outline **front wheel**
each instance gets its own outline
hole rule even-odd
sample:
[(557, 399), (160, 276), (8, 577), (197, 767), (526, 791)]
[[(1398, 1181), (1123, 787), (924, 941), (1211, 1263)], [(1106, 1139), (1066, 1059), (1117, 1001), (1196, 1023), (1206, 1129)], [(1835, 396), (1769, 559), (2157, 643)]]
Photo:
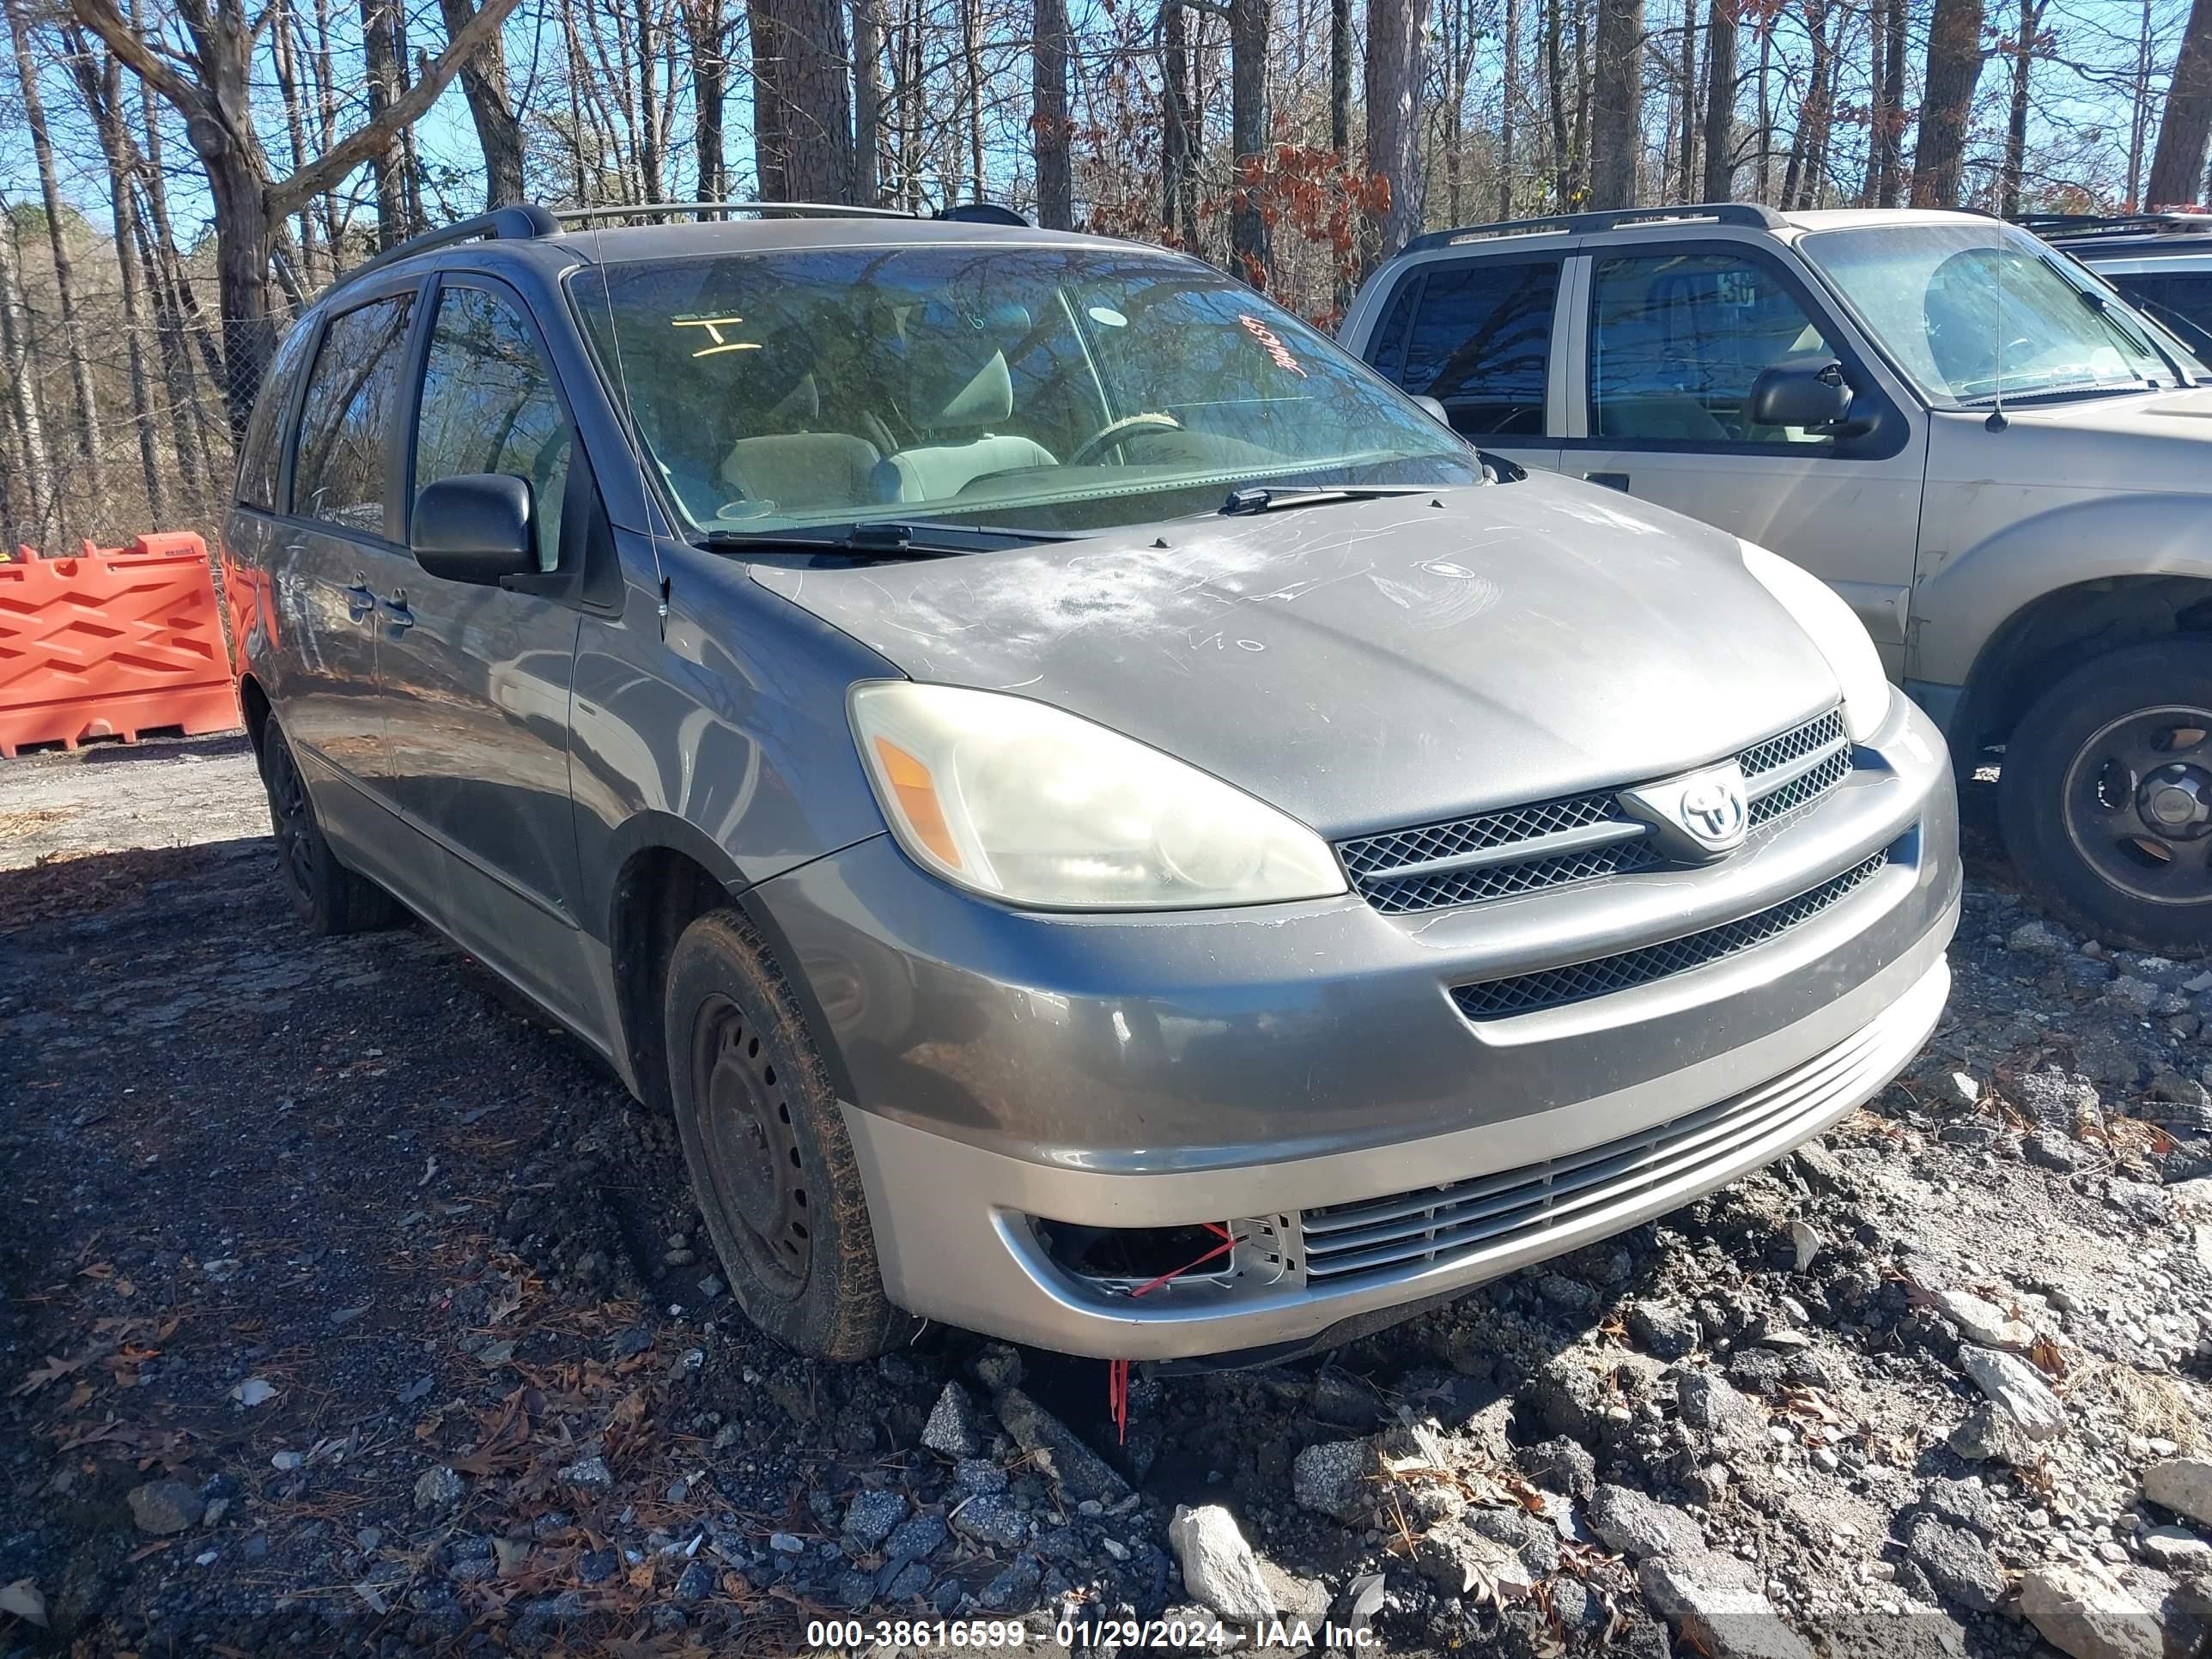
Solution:
[(2130, 647), (2093, 659), (2057, 680), (2022, 716), (2007, 743), (2000, 781), (2000, 814), (2007, 847), (2020, 872), (2061, 919), (2103, 942), (2190, 957), (2212, 951), (2212, 642), (2179, 636)]
[(667, 970), (664, 1015), (671, 1096), (693, 1187), (738, 1304), (753, 1323), (790, 1349), (820, 1358), (848, 1362), (876, 1357), (907, 1338), (917, 1322), (890, 1303), (884, 1291), (864, 1189), (834, 1090), (788, 984), (752, 928), (737, 911), (722, 908), (694, 921), (678, 940)]

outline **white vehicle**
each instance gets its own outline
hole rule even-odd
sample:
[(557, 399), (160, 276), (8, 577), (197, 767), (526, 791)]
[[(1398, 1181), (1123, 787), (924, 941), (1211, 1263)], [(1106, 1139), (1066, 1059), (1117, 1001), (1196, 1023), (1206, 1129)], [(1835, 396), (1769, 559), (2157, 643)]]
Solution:
[(1889, 672), (1944, 729), (1961, 768), (2002, 749), (2002, 818), (2015, 865), (2059, 915), (2104, 940), (2192, 953), (2212, 947), (2212, 384), (2185, 348), (2106, 286), (2024, 231), (1978, 214), (1897, 210), (1784, 213), (1744, 204), (1564, 216), (1441, 232), (1416, 240), (1364, 285), (1340, 331), (1344, 343), (1410, 392), (1435, 401), (1462, 436), (1500, 458), (1601, 483), (1771, 547), (1828, 581), (1866, 623)]

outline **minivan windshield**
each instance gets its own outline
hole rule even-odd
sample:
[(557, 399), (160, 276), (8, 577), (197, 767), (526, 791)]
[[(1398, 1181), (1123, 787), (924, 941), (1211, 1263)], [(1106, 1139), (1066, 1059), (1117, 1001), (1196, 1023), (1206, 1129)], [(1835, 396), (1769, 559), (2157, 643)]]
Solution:
[(2021, 231), (2002, 224), (1910, 222), (1814, 232), (1800, 239), (1798, 249), (1833, 285), (1905, 374), (1936, 404), (1969, 407), (2002, 398), (2062, 398), (2178, 383), (2176, 367), (2158, 350), (2141, 319), (2112, 291), (2078, 278), (2049, 247)]
[(1481, 483), (1482, 462), (1452, 434), (1318, 333), (1244, 287), (1193, 261), (1144, 251), (962, 244), (803, 249), (611, 263), (576, 276), (578, 308), (646, 455), (690, 530), (718, 543), (880, 521), (1079, 533), (1215, 509), (1232, 490)]

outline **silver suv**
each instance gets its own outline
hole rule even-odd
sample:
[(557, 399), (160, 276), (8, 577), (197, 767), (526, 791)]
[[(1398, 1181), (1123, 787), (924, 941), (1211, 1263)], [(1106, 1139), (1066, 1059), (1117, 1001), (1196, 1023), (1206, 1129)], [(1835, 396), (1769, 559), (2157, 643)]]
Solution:
[(1725, 204), (1567, 216), (1443, 232), (1418, 240), (1364, 286), (1342, 328), (1343, 342), (1407, 391), (1439, 400), (1456, 430), (1496, 452), (1689, 514), (1772, 548), (1826, 580), (1866, 624), (1890, 672), (1942, 726), (1962, 768), (2002, 749), (2001, 817), (2016, 866), (2056, 911), (2098, 938), (2191, 955), (2212, 948), (2212, 395), (2190, 352), (2105, 284), (2024, 232), (1978, 215), (1901, 210), (1802, 212)]
[(514, 208), (397, 252), (319, 299), (284, 341), (251, 428), (223, 553), (249, 709), (293, 904), (325, 933), (419, 914), (579, 1035), (644, 1099), (672, 1107), (706, 1221), (748, 1315), (796, 1349), (847, 1358), (882, 1350), (924, 1316), (1073, 1352), (1139, 1360), (1325, 1343), (1668, 1209), (1788, 1150), (1876, 1091), (1914, 1054), (1942, 1010), (1960, 886), (1951, 773), (1934, 726), (1887, 684), (1864, 629), (1818, 581), (1734, 537), (1576, 483), (1490, 463), (1317, 333), (1205, 264), (1153, 248), (998, 224), (842, 216), (605, 229)]

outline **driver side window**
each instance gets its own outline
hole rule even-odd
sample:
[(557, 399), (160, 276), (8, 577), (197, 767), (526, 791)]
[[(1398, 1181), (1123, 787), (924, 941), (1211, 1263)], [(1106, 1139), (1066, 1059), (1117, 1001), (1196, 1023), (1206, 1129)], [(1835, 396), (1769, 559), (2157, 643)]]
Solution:
[(1826, 444), (1829, 437), (1802, 428), (1753, 424), (1747, 413), (1752, 390), (1761, 372), (1783, 363), (1832, 359), (1832, 345), (1779, 278), (1765, 266), (1734, 252), (1598, 258), (1595, 266), (1589, 351), (1589, 432), (1595, 438), (1727, 445), (1790, 446)]
[(526, 322), (508, 303), (483, 289), (447, 286), (441, 295), (425, 369), (416, 434), (413, 489), (416, 493), (440, 478), (490, 472), (516, 476), (531, 485), (532, 521), (538, 569), (550, 573), (559, 566), (562, 514), (574, 438), (547, 366)]

